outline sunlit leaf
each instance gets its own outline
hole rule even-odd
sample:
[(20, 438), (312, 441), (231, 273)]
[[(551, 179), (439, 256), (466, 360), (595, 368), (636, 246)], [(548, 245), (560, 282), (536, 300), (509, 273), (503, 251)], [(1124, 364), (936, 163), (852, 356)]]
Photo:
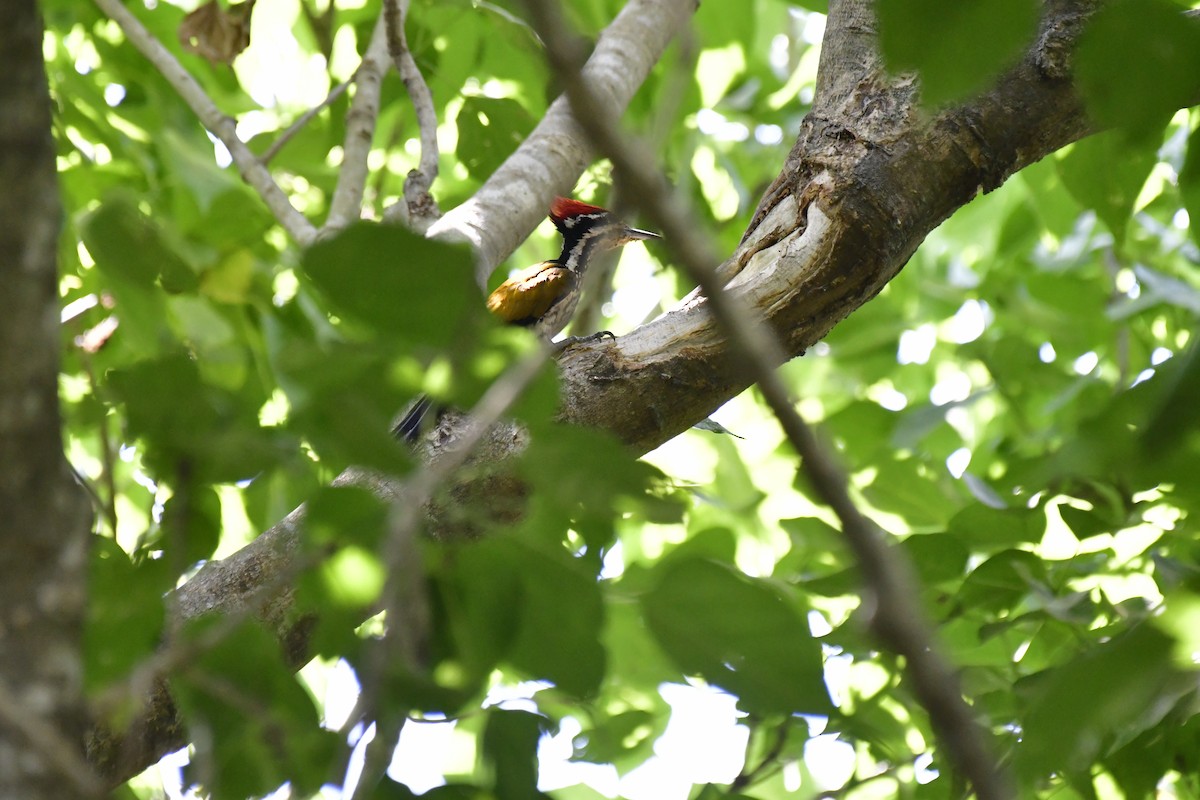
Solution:
[(661, 645), (685, 672), (699, 674), (711, 683), (735, 693), (746, 710), (761, 712), (772, 710), (790, 713), (825, 713), (831, 705), (822, 679), (820, 650), (800, 609), (775, 586), (748, 578), (723, 564), (696, 558), (673, 560), (665, 565), (656, 587), (640, 601), (646, 621)]

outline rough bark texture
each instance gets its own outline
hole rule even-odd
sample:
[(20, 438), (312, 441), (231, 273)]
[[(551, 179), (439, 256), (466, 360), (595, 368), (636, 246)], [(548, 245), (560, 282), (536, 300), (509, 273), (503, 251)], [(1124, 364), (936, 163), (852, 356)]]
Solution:
[[(824, 42), (815, 101), (781, 173), (764, 197), (741, 245), (722, 266), (731, 290), (743, 294), (779, 334), (789, 356), (798, 356), (893, 279), (929, 232), (978, 193), (996, 188), (1016, 171), (1087, 134), (1091, 128), (1069, 79), (1069, 53), (1091, 0), (1047, 1), (1039, 39), (1024, 59), (986, 93), (955, 108), (929, 113), (919, 109), (913, 79), (886, 75), (879, 60), (871, 0), (833, 0)], [(688, 428), (745, 388), (748, 380), (729, 356), (702, 297), (694, 296), (665, 316), (615, 341), (569, 349), (561, 359), (565, 422), (609, 429), (642, 454)], [(300, 514), (298, 510), (229, 560), (208, 566), (179, 593), (178, 605), (186, 616), (207, 610), (236, 611), (252, 598), (269, 622), (287, 618), (288, 584)], [(516, 244), (514, 230), (529, 230), (535, 220), (504, 221), (506, 191), (526, 191), (513, 180), (494, 181), (462, 210), (449, 212), (437, 228), (465, 230), (486, 264)], [(117, 783), (181, 742), (168, 697), (154, 697), (137, 733), (118, 748), (111, 737), (93, 753), (109, 780)], [(501, 430), (487, 442), (481, 460), (502, 460), (521, 448), (521, 438)], [(280, 628), (290, 652), (302, 653), (303, 634)], [(584, 152), (566, 158), (549, 144), (544, 159), (561, 159), (567, 170)], [(645, 0), (647, 9), (678, 9), (681, 0)], [(396, 485), (376, 487), (384, 496), (397, 492)]]
[(62, 452), (57, 394), (58, 350), (56, 248), (61, 212), (58, 204), (49, 99), (42, 61), (42, 26), (34, 0), (18, 0), (0, 5), (0, 181), (0, 337), (0, 673), (5, 701), (0, 720), (0, 797), (30, 800), (79, 796), (88, 773), (71, 778), (70, 762), (80, 766), (83, 723), (80, 644), (88, 522), (83, 496), (71, 478)]
[[(1089, 125), (1064, 63), (1078, 25), (1077, 3), (1049, 4), (1037, 45), (987, 93), (958, 107), (929, 114), (917, 107), (916, 84), (909, 78), (886, 75), (877, 52), (873, 13), (867, 0), (831, 3), (813, 108), (780, 174), (763, 199), (741, 246), (722, 267), (734, 289), (760, 310), (777, 332), (790, 357), (800, 356), (842, 319), (876, 295), (898, 272), (930, 231), (981, 191), (992, 191), (1018, 170), (1088, 133)], [(640, 453), (673, 438), (747, 387), (746, 377), (727, 357), (726, 343), (718, 333), (702, 297), (693, 297), (675, 310), (613, 342), (569, 350), (560, 361), (564, 384), (564, 420), (611, 429)]]

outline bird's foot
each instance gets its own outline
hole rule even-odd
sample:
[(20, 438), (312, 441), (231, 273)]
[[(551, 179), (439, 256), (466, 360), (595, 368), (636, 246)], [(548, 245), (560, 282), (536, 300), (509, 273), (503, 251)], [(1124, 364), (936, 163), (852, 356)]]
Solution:
[(559, 341), (554, 343), (554, 352), (557, 354), (574, 345), (590, 343), (602, 340), (606, 338), (614, 340), (617, 338), (611, 331), (600, 331), (586, 336), (569, 336)]

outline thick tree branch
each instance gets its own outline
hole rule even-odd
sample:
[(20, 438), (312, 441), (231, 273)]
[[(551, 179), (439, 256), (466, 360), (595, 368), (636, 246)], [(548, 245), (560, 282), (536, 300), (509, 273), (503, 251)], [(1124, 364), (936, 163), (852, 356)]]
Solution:
[(238, 136), (234, 119), (222, 113), (187, 70), (142, 24), (119, 0), (95, 0), (96, 5), (118, 25), (126, 37), (175, 89), (205, 127), (224, 144), (243, 179), (256, 190), (281, 226), (302, 246), (310, 245), (316, 238), (317, 230), (293, 205), (274, 180), (265, 166)]
[[(1015, 796), (1011, 782), (991, 752), (986, 735), (963, 700), (961, 686), (945, 657), (922, 607), (915, 573), (904, 553), (889, 545), (882, 530), (859, 510), (849, 495), (847, 478), (827, 448), (823, 447), (798, 413), (776, 368), (786, 360), (781, 346), (738, 295), (727, 291), (716, 269), (715, 249), (694, 218), (672, 201), (666, 180), (645, 146), (623, 134), (617, 122), (602, 113), (594, 92), (580, 73), (581, 47), (552, 0), (526, 0), (546, 47), (548, 59), (564, 83), (575, 115), (599, 152), (608, 157), (625, 178), (632, 199), (660, 229), (679, 264), (698, 283), (721, 332), (729, 338), (729, 348), (759, 388), (801, 461), (800, 468), (821, 500), (834, 511), (865, 576), (865, 603), (872, 607), (871, 628), (880, 639), (905, 660), (917, 697), (929, 713), (941, 743), (962, 775), (969, 779), (980, 800), (1004, 800)], [(840, 7), (831, 8), (829, 25), (841, 26)]]
[[(448, 212), (429, 231), (430, 236), (467, 241), (477, 253), (477, 281), (482, 287), (493, 269), (516, 248), (542, 220), (554, 195), (569, 193), (575, 181), (593, 158), (563, 96), (554, 101), (543, 119), (521, 145), (467, 202)], [(599, 38), (583, 70), (596, 87), (606, 113), (618, 118), (674, 36), (694, 11), (698, 0), (630, 0)]]
[[(1014, 172), (1088, 133), (1090, 127), (1063, 60), (1077, 31), (1082, 3), (1048, 3), (1039, 40), (1023, 60), (982, 96), (936, 115), (922, 116), (912, 106), (912, 82), (885, 76), (866, 34), (873, 29), (867, 0), (840, 3), (825, 38), (819, 94), (781, 173), (764, 198), (742, 244), (720, 267), (727, 289), (756, 310), (776, 333), (787, 357), (799, 355), (894, 278), (929, 231), (982, 190), (995, 188)], [(608, 429), (624, 439), (634, 452), (646, 452), (704, 418), (748, 385), (703, 297), (692, 297), (667, 315), (611, 343), (572, 348), (558, 361), (563, 381), (563, 420)], [(581, 134), (562, 100), (514, 158), (522, 169), (503, 167), (473, 201), (448, 214), (430, 232), (455, 232), (478, 245), (483, 275), (533, 227), (563, 175), (576, 174), (586, 156)], [(233, 608), (288, 563), (295, 551), (301, 513), (299, 509), (231, 558), (205, 568), (177, 594), (182, 612)], [(631, 0), (592, 55), (584, 76), (623, 103), (631, 95), (622, 63), (610, 75), (593, 68), (602, 49), (610, 60), (625, 48), (640, 49), (637, 36), (649, 36), (647, 49), (660, 53), (676, 20), (686, 16), (692, 0)], [(149, 763), (175, 717), (168, 700), (160, 697), (146, 721), (146, 733), (124, 770)], [(511, 453), (511, 442), (488, 440), (477, 456), (482, 460)], [(267, 617), (282, 620), (291, 596), (285, 589), (266, 610)], [(390, 502), (398, 497), (396, 485), (368, 478), (373, 490)], [(281, 625), (281, 636), (291, 649), (304, 638)], [(629, 18), (634, 6), (653, 16), (658, 25)]]
[[(899, 271), (930, 230), (981, 191), (993, 190), (1019, 169), (1087, 134), (1091, 128), (1071, 83), (1048, 69), (1063, 45), (1056, 37), (1074, 6), (1050, 8), (1038, 44), (988, 92), (968, 103), (928, 117), (915, 108), (913, 80), (887, 77), (866, 36), (874, 27), (868, 2), (842, 2), (826, 34), (815, 101), (781, 173), (765, 195), (742, 244), (720, 268), (729, 289), (759, 311), (778, 334), (788, 357), (800, 356), (838, 322), (878, 293)], [(749, 384), (715, 326), (705, 298), (693, 296), (673, 311), (615, 341), (568, 350), (559, 361), (564, 383), (564, 421), (614, 430), (639, 453), (652, 449), (707, 416)]]

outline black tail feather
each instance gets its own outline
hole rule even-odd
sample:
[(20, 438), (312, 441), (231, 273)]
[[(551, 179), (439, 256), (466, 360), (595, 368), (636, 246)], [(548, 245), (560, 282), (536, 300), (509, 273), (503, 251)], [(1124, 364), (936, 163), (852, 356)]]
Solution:
[(420, 395), (393, 429), (394, 437), (412, 444), (418, 440), (425, 427), (426, 418), (430, 416), (429, 412), (434, 409), (433, 420), (440, 416), (441, 408), (436, 408), (430, 397), (426, 395)]

